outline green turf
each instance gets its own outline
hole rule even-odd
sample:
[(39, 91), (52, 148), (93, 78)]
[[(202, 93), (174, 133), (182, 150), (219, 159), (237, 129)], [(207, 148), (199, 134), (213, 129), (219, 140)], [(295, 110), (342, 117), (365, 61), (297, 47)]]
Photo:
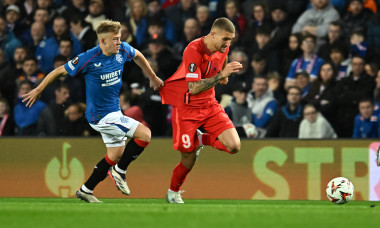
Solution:
[(354, 201), (344, 205), (335, 205), (327, 201), (260, 201), (226, 200), (185, 200), (185, 204), (181, 205), (167, 204), (164, 199), (102, 199), (105, 204), (90, 204), (82, 202), (77, 199), (45, 198), (0, 198), (0, 228), (27, 227), (36, 227), (40, 228), (49, 227), (55, 228), (62, 227), (68, 228), (79, 227), (125, 228), (132, 227), (174, 227), (178, 228), (191, 227), (300, 227), (304, 228), (315, 227), (376, 227), (380, 221), (380, 202)]

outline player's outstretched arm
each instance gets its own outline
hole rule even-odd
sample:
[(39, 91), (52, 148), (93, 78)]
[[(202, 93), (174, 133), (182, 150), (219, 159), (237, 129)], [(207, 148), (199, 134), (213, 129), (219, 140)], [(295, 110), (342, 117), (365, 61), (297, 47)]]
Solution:
[(54, 70), (46, 76), (42, 82), (34, 89), (29, 92), (29, 93), (22, 95), (23, 99), (22, 102), (27, 102), (26, 105), (26, 107), (32, 107), (33, 105), (39, 97), (46, 87), (59, 77), (65, 75), (69, 74), (68, 73), (65, 69), (63, 65)]
[(150, 83), (150, 87), (156, 90), (160, 88), (164, 85), (163, 81), (158, 77), (157, 77), (155, 73), (144, 56), (140, 51), (136, 50), (135, 51), (136, 53), (134, 58), (133, 58), (135, 62), (142, 70), (146, 72), (149, 77)]
[(199, 80), (200, 81), (194, 82), (189, 82), (188, 84), (190, 93), (195, 95), (205, 91), (211, 88), (217, 84), (222, 80), (224, 80), (229, 77), (232, 73), (235, 73), (239, 71), (242, 67), (242, 66), (239, 62), (233, 61), (235, 62), (227, 63), (223, 70), (213, 77)]

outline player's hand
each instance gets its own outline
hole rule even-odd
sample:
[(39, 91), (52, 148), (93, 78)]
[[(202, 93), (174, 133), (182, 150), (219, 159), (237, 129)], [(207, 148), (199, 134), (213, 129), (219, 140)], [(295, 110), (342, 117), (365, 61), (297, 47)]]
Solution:
[(243, 67), (239, 62), (235, 61), (231, 62), (227, 64), (226, 65), (222, 71), (221, 71), (223, 79), (224, 78), (229, 77), (232, 73), (236, 73), (240, 71), (239, 70)]
[(222, 79), (218, 82), (222, 85), (226, 85), (228, 82), (228, 77)]
[(164, 85), (163, 81), (158, 77), (156, 76), (152, 79), (150, 79), (150, 87), (154, 89), (155, 90), (156, 90), (162, 87)]
[(39, 92), (35, 89), (34, 89), (29, 92), (29, 93), (22, 95), (23, 100), (22, 101), (23, 103), (27, 102), (26, 105), (26, 107), (30, 107), (29, 108), (33, 106), (33, 105), (39, 97), (40, 93), (41, 92)]

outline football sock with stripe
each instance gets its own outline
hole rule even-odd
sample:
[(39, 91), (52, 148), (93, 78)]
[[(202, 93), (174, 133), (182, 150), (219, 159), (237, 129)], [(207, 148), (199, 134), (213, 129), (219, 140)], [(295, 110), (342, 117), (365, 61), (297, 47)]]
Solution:
[(81, 191), (88, 193), (92, 193), (97, 184), (104, 180), (106, 178), (108, 171), (108, 169), (112, 166), (116, 164), (116, 163), (110, 160), (107, 155), (106, 155), (95, 167), (92, 174), (91, 175), (84, 185), (86, 187), (85, 189), (82, 185)]
[(208, 133), (204, 133), (203, 135), (202, 133), (202, 141), (203, 145), (209, 145), (215, 148), (216, 149), (227, 152), (228, 153), (232, 154), (232, 152), (227, 149), (218, 139), (214, 139), (216, 140), (212, 141), (210, 135)]
[(127, 144), (120, 160), (116, 166), (115, 167), (115, 171), (116, 171), (120, 174), (123, 179), (125, 179), (125, 175), (127, 168), (131, 162), (135, 160), (143, 151), (147, 145), (150, 143), (141, 140), (135, 139), (131, 139)]

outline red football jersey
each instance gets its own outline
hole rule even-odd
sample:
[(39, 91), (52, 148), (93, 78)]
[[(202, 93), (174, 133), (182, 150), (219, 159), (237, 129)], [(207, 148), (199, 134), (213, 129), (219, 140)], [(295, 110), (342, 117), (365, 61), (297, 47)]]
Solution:
[(214, 87), (207, 90), (196, 95), (190, 94), (188, 86), (188, 82), (193, 82), (212, 77), (219, 73), (225, 63), (229, 48), (223, 53), (218, 52), (212, 53), (210, 51), (206, 46), (202, 37), (191, 42), (184, 51), (183, 56), (183, 60), (177, 71), (169, 78), (164, 82), (164, 86), (160, 89), (161, 99), (163, 104), (169, 104), (175, 106), (181, 106), (186, 105), (198, 107), (211, 105), (217, 102), (215, 98), (215, 92)]

